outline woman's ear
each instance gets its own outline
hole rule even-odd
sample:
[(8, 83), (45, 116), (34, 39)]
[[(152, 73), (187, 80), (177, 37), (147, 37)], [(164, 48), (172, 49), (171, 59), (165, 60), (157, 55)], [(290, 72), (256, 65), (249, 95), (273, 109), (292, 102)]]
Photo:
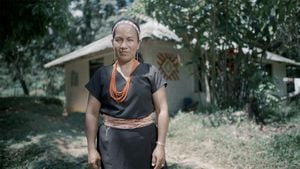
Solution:
[(142, 40), (139, 40), (138, 43), (137, 50), (139, 50)]

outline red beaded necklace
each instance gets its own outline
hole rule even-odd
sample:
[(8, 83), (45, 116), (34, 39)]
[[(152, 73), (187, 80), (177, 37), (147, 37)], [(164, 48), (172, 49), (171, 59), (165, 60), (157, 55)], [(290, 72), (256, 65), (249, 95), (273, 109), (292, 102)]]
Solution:
[(118, 91), (116, 86), (116, 82), (117, 68), (118, 61), (116, 61), (113, 65), (113, 67), (111, 75), (110, 87), (109, 89), (110, 95), (116, 102), (120, 103), (124, 101), (127, 97), (130, 84), (131, 80), (131, 75), (135, 69), (136, 69), (139, 64), (139, 62), (138, 61), (134, 59), (133, 62), (133, 64), (131, 72), (129, 75), (128, 79), (126, 79), (126, 84), (122, 90), (123, 91)]

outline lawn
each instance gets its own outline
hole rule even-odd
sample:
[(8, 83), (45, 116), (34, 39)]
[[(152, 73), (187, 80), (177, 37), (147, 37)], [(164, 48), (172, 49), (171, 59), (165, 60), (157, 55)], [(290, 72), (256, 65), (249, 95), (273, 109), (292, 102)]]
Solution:
[[(250, 168), (261, 169), (296, 169), (300, 168), (300, 137), (299, 116), (295, 116), (287, 121), (268, 124), (262, 128), (246, 120), (242, 120), (232, 123), (226, 123), (224, 119), (217, 128), (208, 123), (211, 119), (218, 120), (206, 115), (196, 114), (192, 112), (186, 113), (180, 112), (171, 119), (166, 150), (170, 169), (212, 169), (217, 168), (224, 169), (235, 168), (246, 169)], [(67, 116), (62, 116), (63, 109), (61, 102), (55, 99), (40, 97), (22, 97), (18, 98), (0, 98), (0, 161), (0, 168), (14, 169), (23, 168), (53, 168), (58, 169), (81, 168), (87, 168), (87, 159), (86, 142), (83, 131), (84, 119), (84, 113), (72, 113)], [(299, 115), (299, 111), (294, 113)]]

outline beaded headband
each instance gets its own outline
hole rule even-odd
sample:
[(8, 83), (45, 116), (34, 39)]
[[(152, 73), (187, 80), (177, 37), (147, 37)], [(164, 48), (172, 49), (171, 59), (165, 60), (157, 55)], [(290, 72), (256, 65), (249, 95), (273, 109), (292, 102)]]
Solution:
[(126, 20), (123, 20), (121, 21), (116, 24), (115, 25), (112, 30), (113, 34), (115, 30), (120, 24), (126, 24), (131, 25), (137, 32), (139, 37), (140, 33), (140, 31), (136, 25), (130, 21)]

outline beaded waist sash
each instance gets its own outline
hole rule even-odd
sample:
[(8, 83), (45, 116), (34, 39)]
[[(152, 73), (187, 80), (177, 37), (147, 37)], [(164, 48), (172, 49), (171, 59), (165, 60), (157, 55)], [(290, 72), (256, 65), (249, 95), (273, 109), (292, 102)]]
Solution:
[(149, 115), (143, 118), (139, 119), (129, 119), (117, 118), (106, 115), (104, 115), (104, 123), (106, 126), (121, 129), (132, 129), (144, 127), (149, 125), (153, 123), (155, 123), (156, 114), (154, 112)]

